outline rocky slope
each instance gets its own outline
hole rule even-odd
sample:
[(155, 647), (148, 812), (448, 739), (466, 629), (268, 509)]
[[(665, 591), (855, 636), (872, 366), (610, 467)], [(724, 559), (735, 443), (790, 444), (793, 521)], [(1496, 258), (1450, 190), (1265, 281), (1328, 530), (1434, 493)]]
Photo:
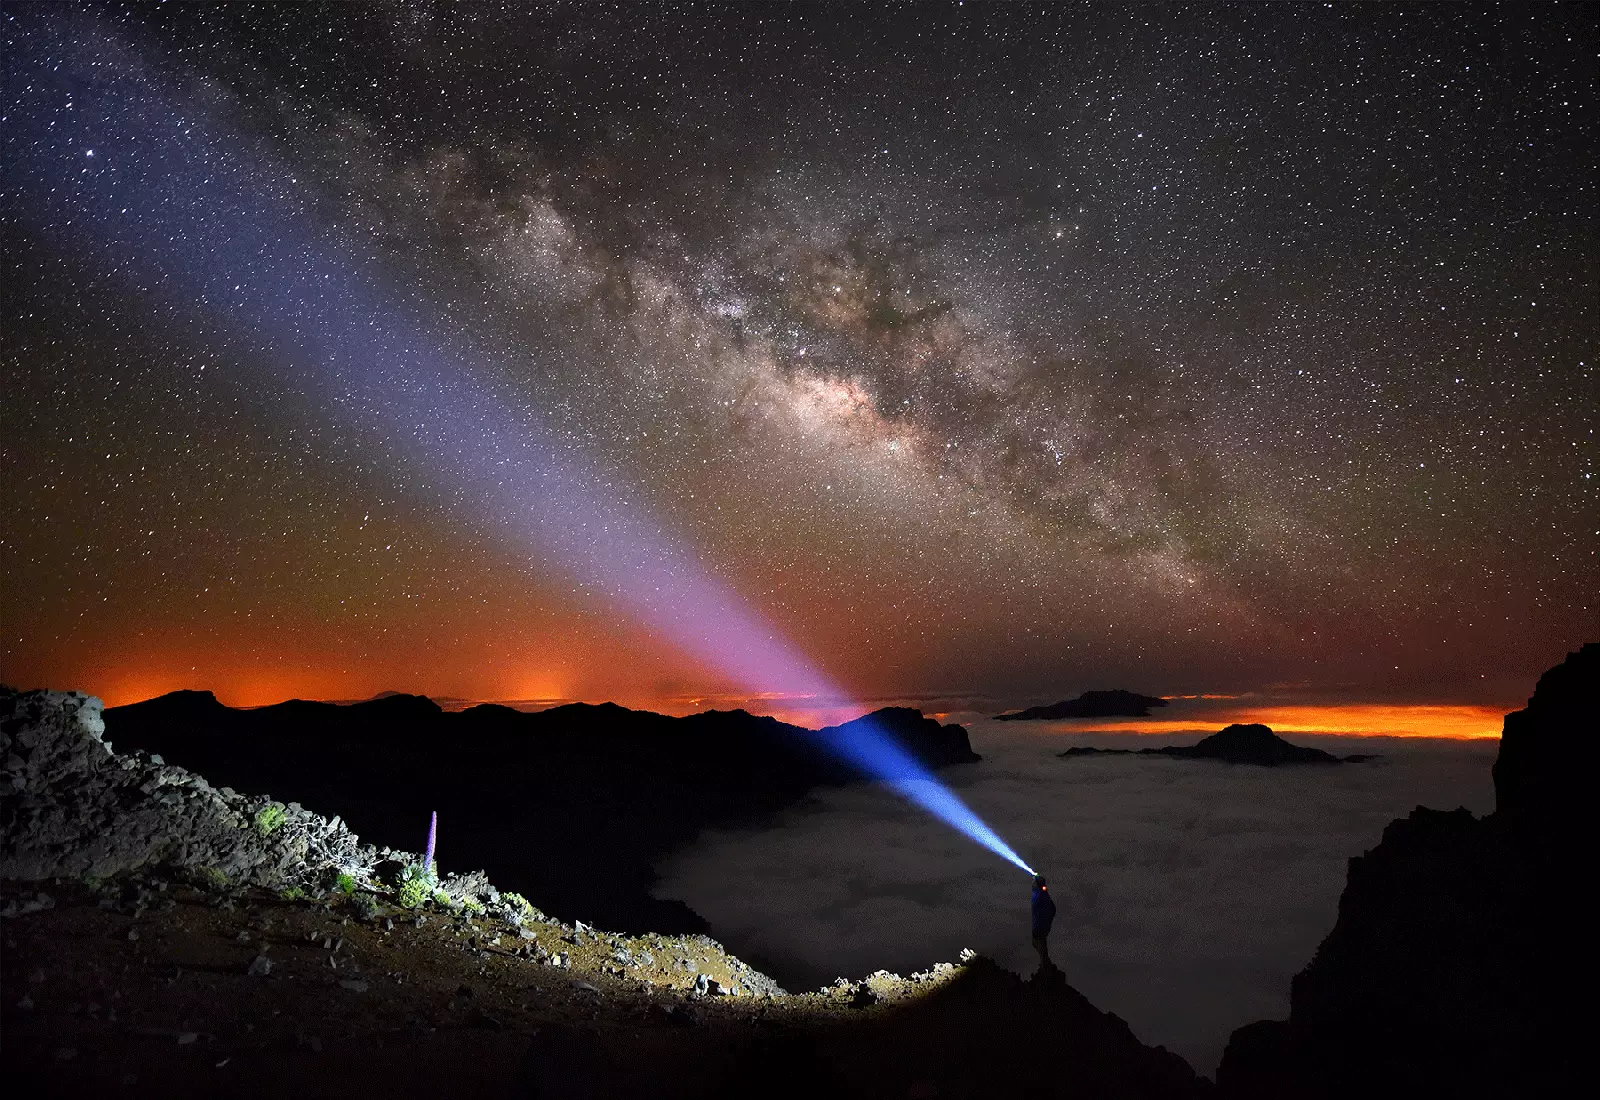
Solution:
[(1373, 758), (1367, 754), (1353, 754), (1339, 757), (1314, 748), (1295, 745), (1279, 737), (1267, 726), (1260, 724), (1233, 724), (1191, 746), (1169, 746), (1134, 750), (1090, 747), (1073, 747), (1059, 754), (1063, 758), (1093, 755), (1156, 755), (1180, 758), (1221, 760), (1225, 762), (1269, 766), (1292, 764), (1329, 764), (1362, 762)]
[(297, 701), (249, 710), (226, 708), (207, 692), (180, 692), (106, 712), (107, 736), (120, 745), (144, 749), (240, 790), (269, 790), (328, 815), (339, 813), (362, 835), (381, 844), (410, 848), (422, 845), (432, 810), (440, 814), (440, 843), (452, 864), (483, 867), (499, 886), (537, 898), (551, 912), (633, 932), (704, 932), (705, 922), (679, 902), (653, 898), (654, 864), (707, 828), (755, 819), (789, 805), (820, 784), (846, 783), (860, 777), (825, 747), (868, 720), (893, 735), (931, 767), (977, 761), (960, 726), (944, 726), (912, 709), (888, 708), (844, 726), (812, 731), (739, 711), (672, 717), (610, 705), (573, 704), (531, 714), (491, 704), (449, 714), (424, 697), (396, 695), (352, 705)]
[(1495, 771), (1496, 811), (1484, 817), (1421, 808), (1388, 826), (1379, 846), (1352, 860), (1336, 924), (1307, 968), (1292, 980), (1290, 1019), (1255, 1023), (1235, 1031), (1219, 1070), (1219, 1089), (1237, 1098), (1381, 1095), (1488, 1097), (1567, 1095), (1576, 1090), (1578, 1052), (1588, 1047), (1576, 960), (1587, 956), (1588, 934), (1579, 929), (1596, 831), (1589, 798), (1600, 731), (1600, 644), (1587, 644), (1542, 677), (1526, 709), (1508, 715)]
[(975, 957), (906, 978), (884, 973), (793, 996), (704, 936), (620, 935), (554, 919), (476, 873), (418, 880), (419, 854), (364, 844), (341, 823), (262, 795), (243, 795), (141, 752), (117, 753), (103, 740), (99, 701), (77, 694), (0, 692), (0, 916), (4, 916), (4, 1074), (36, 1095), (272, 1096), (381, 1091), (393, 1095), (629, 1096), (836, 1096), (981, 1097), (1019, 1088), (1031, 1096), (1188, 1097), (1210, 1090), (1175, 1054), (1142, 1046), (1118, 1017), (1095, 1010), (1051, 967), (1026, 982)]

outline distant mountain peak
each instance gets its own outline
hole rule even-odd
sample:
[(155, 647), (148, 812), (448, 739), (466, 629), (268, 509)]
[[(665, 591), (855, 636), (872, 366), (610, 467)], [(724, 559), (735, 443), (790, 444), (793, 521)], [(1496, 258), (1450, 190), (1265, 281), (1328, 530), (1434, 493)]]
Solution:
[(995, 716), (996, 720), (1053, 720), (1069, 718), (1128, 717), (1147, 717), (1152, 707), (1167, 706), (1167, 699), (1137, 693), (1121, 689), (1085, 691), (1074, 699), (1061, 701), (1051, 705), (1034, 707)]
[(1221, 760), (1225, 762), (1258, 765), (1359, 763), (1371, 759), (1371, 755), (1353, 755), (1339, 757), (1315, 748), (1296, 745), (1276, 735), (1270, 727), (1262, 724), (1233, 724), (1191, 746), (1169, 746), (1136, 750), (1088, 747), (1074, 747), (1056, 755), (1066, 758), (1090, 755), (1157, 755), (1181, 758)]

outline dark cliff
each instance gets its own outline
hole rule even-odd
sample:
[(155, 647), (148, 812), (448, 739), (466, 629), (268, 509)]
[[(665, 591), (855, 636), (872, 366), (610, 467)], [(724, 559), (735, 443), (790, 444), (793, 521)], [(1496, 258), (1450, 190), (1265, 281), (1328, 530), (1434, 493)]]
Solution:
[(1579, 940), (1578, 903), (1592, 858), (1595, 823), (1580, 788), (1592, 784), (1600, 716), (1600, 644), (1588, 644), (1542, 677), (1526, 709), (1507, 715), (1496, 771), (1496, 812), (1481, 819), (1462, 809), (1448, 812), (1422, 808), (1388, 826), (1379, 845), (1352, 861), (1335, 926), (1292, 985), (1289, 1021), (1264, 1021), (1236, 1030), (1222, 1061), (1217, 1081), (1223, 1095), (1240, 1098), (1327, 1098), (1360, 1095), (1491, 1097), (1562, 1095), (1575, 1086), (1577, 1053), (1589, 1045), (1580, 1034), (1578, 961), (1588, 955), (1587, 938)]

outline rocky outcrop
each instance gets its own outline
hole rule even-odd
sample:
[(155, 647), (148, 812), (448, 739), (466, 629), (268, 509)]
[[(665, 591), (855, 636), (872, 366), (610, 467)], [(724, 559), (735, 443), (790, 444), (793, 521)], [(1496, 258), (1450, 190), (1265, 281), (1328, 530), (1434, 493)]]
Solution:
[(1353, 763), (1372, 759), (1371, 754), (1354, 754), (1341, 757), (1310, 747), (1295, 745), (1279, 737), (1267, 726), (1260, 724), (1233, 724), (1191, 746), (1169, 746), (1134, 750), (1077, 746), (1058, 754), (1062, 758), (1096, 755), (1154, 755), (1180, 758), (1220, 760), (1226, 762), (1264, 766)]
[[(218, 887), (260, 886), (275, 890), (322, 889), (344, 875), (352, 886), (383, 890), (383, 872), (421, 861), (419, 855), (363, 844), (338, 817), (330, 819), (265, 795), (243, 795), (142, 751), (119, 755), (105, 739), (101, 700), (81, 693), (0, 689), (0, 878), (30, 882), (58, 878), (98, 881), (156, 869), (188, 873)], [(448, 897), (476, 896), (489, 888), (479, 872), (437, 885)]]
[(1496, 772), (1496, 812), (1480, 819), (1465, 810), (1419, 809), (1388, 826), (1379, 845), (1351, 861), (1336, 925), (1292, 985), (1289, 1020), (1264, 1021), (1236, 1031), (1223, 1057), (1217, 1084), (1230, 1097), (1330, 1098), (1364, 1094), (1471, 1097), (1565, 1095), (1575, 1090), (1577, 1054), (1589, 1046), (1580, 1027), (1578, 960), (1587, 957), (1588, 936), (1577, 926), (1596, 830), (1581, 789), (1593, 782), (1596, 737), (1600, 737), (1600, 645), (1590, 643), (1543, 676), (1526, 709), (1507, 715)]
[(1120, 689), (1086, 691), (1074, 699), (993, 716), (995, 720), (1006, 721), (1109, 717), (1147, 717), (1152, 707), (1166, 706), (1168, 702), (1165, 698), (1148, 696)]
[(1518, 835), (1520, 849), (1530, 858), (1565, 860), (1580, 839), (1592, 836), (1594, 825), (1593, 794), (1600, 734), (1600, 644), (1591, 643), (1543, 674), (1525, 709), (1506, 715), (1499, 753), (1493, 769), (1497, 816)]

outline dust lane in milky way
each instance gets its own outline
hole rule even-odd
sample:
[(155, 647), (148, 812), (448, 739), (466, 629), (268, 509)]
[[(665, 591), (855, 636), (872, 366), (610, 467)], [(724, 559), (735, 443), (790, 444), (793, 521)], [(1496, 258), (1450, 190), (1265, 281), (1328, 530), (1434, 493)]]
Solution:
[[(389, 294), (465, 346), (499, 348), (488, 384), (539, 419), (852, 695), (964, 692), (1044, 702), (1092, 685), (1175, 692), (1274, 687), (1501, 706), (1596, 622), (1594, 202), (1581, 153), (1593, 135), (1592, 24), (1570, 13), (1301, 10), (1201, 13), (903, 11), (848, 20), (824, 10), (675, 14), (477, 7), (459, 12), (244, 8), (84, 17), (43, 8), (7, 12), (7, 65), (5, 423), (6, 524), (5, 678), (95, 689), (122, 700), (179, 686), (213, 687), (237, 702), (407, 689), (474, 698), (619, 698), (643, 704), (741, 687), (508, 543), (495, 523), (344, 432), (271, 347), (222, 340), (197, 303), (174, 299), (148, 271), (108, 268), (30, 195), (46, 140), (88, 174), (152, 173), (156, 146), (122, 141), (96, 88), (158, 72), (194, 120), (230, 137), (209, 155), (285, 164), (303, 225), (379, 265)], [(126, 212), (130, 231), (154, 231), (172, 212), (154, 198)]]

